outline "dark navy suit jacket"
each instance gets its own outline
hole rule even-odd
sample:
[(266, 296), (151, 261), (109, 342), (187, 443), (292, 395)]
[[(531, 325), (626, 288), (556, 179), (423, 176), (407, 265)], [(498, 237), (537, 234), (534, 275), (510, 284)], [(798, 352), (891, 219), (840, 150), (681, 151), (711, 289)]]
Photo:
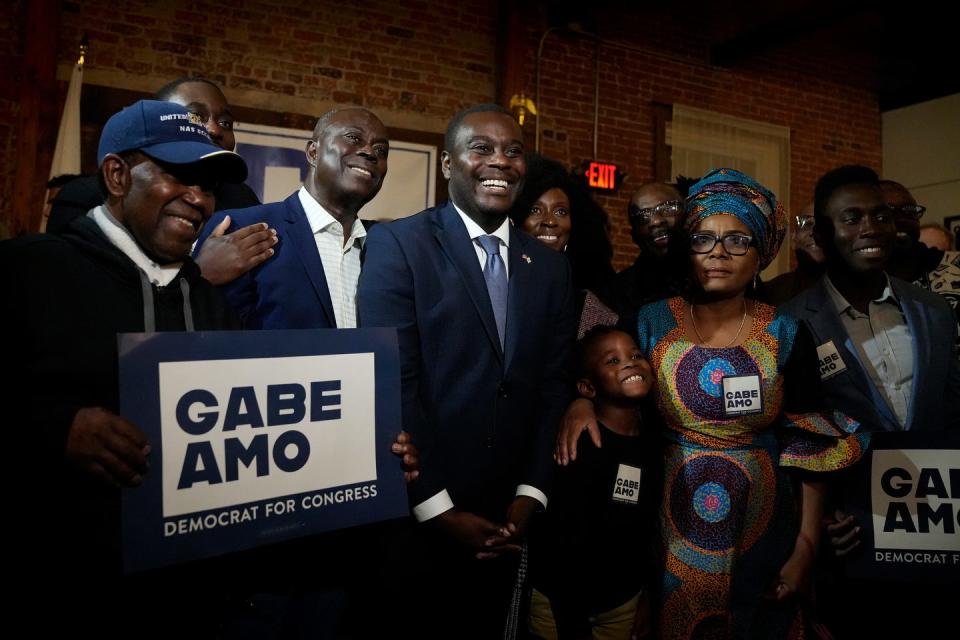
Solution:
[(567, 366), (576, 328), (568, 263), (563, 256), (514, 228), (510, 229), (508, 306), (504, 349), (501, 345), (479, 260), (463, 222), (450, 202), (402, 220), (376, 225), (369, 233), (359, 290), (359, 310), (361, 327), (397, 327), (401, 355), (403, 423), (420, 449), (421, 477), (408, 487), (414, 505), (446, 489), (456, 507), (501, 522), (518, 484), (529, 484), (547, 493), (553, 465), (552, 455), (557, 424), (570, 399), (572, 387)]
[[(941, 296), (928, 292), (891, 276), (890, 284), (900, 304), (913, 338), (914, 352), (913, 386), (907, 421), (903, 428), (909, 430), (954, 428), (960, 426), (960, 372), (954, 346), (957, 338), (956, 321), (949, 306)], [(872, 381), (844, 327), (823, 279), (779, 308), (781, 312), (795, 316), (806, 324), (817, 346), (832, 340), (846, 367), (844, 371), (822, 382), (822, 388), (826, 395), (824, 405), (839, 410), (861, 422), (864, 429), (872, 431), (899, 431), (901, 427), (881, 392)]]
[(291, 329), (336, 328), (336, 321), (324, 271), (313, 234), (297, 191), (282, 202), (262, 205), (239, 210), (217, 212), (205, 226), (195, 249), (195, 256), (208, 235), (227, 214), (231, 216), (230, 231), (258, 222), (264, 222), (277, 231), (279, 241), (274, 247), (275, 255), (222, 288), (229, 302), (240, 314), (245, 329)]

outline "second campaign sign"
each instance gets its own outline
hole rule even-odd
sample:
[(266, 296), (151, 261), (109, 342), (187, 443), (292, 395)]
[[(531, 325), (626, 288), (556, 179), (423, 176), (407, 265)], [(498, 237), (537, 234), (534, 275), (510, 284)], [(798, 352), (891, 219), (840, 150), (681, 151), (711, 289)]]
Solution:
[(145, 432), (151, 444), (150, 467), (141, 486), (123, 492), (123, 538), (125, 571), (135, 571), (237, 551), (268, 543), (407, 515), (408, 507), (400, 460), (391, 453), (391, 444), (401, 430), (398, 351), (395, 329), (355, 329), (345, 330), (263, 331), (126, 334), (119, 336), (121, 414)]
[(924, 583), (960, 583), (960, 430), (932, 431), (919, 430), (904, 432), (883, 432), (873, 434), (869, 456), (851, 470), (851, 478), (847, 485), (847, 506), (862, 527), (861, 548), (848, 559), (848, 573), (856, 577), (874, 579), (891, 579)]

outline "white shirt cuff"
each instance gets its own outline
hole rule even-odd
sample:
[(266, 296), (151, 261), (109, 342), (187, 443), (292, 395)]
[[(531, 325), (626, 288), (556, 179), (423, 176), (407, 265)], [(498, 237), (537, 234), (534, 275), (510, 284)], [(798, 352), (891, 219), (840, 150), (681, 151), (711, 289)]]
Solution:
[(542, 504), (543, 508), (546, 509), (548, 501), (547, 496), (542, 491), (531, 485), (522, 484), (517, 486), (516, 496), (527, 496), (533, 498)]
[(425, 522), (453, 508), (454, 505), (447, 491), (443, 490), (430, 498), (414, 506), (412, 510), (415, 518), (418, 522)]

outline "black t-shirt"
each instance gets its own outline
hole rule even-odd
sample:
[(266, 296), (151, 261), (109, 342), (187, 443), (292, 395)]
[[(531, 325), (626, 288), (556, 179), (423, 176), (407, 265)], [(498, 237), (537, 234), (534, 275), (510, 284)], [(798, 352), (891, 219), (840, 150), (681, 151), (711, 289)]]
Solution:
[(531, 583), (550, 600), (561, 638), (589, 630), (589, 616), (620, 606), (635, 595), (651, 578), (661, 478), (660, 462), (661, 456), (655, 429), (646, 426), (643, 435), (625, 437), (601, 425), (602, 448), (596, 449), (585, 433), (578, 443), (578, 458), (573, 464), (559, 470), (548, 508), (531, 529), (530, 548)]

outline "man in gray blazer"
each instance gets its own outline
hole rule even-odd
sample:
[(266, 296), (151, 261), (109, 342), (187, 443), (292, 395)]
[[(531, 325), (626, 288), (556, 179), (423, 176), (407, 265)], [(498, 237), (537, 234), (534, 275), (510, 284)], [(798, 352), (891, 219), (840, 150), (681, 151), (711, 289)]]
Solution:
[(818, 181), (815, 194), (815, 237), (827, 256), (827, 273), (816, 285), (788, 302), (782, 309), (806, 323), (817, 346), (821, 377), (828, 405), (860, 421), (862, 430), (885, 431), (946, 429), (960, 426), (960, 371), (954, 346), (957, 330), (949, 305), (939, 296), (887, 275), (884, 271), (893, 251), (896, 234), (894, 214), (884, 199), (876, 173), (867, 167), (851, 166), (831, 170)]
[[(780, 308), (804, 322), (815, 340), (825, 404), (860, 421), (862, 431), (942, 430), (957, 427), (960, 422), (960, 374), (955, 345), (958, 331), (951, 309), (942, 297), (884, 273), (896, 240), (895, 215), (882, 194), (876, 173), (867, 167), (849, 166), (832, 170), (819, 179), (815, 193), (815, 238), (826, 254), (827, 273), (819, 282)], [(946, 602), (942, 591), (927, 585), (849, 579), (842, 575), (842, 557), (858, 549), (862, 538), (859, 523), (840, 506), (822, 536), (839, 558), (834, 570), (821, 575), (817, 600), (823, 604), (821, 613), (837, 638), (874, 637), (928, 637), (934, 616), (902, 616), (850, 615), (850, 611), (934, 611)]]

